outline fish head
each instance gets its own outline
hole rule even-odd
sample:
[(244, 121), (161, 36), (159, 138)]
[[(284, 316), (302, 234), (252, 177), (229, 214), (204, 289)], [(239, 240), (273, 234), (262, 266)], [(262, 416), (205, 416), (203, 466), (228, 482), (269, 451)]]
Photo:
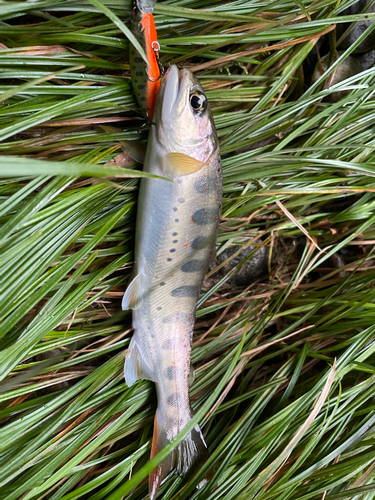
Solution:
[(153, 120), (157, 139), (165, 154), (172, 153), (179, 153), (204, 163), (208, 162), (213, 154), (218, 151), (218, 141), (212, 114), (208, 102), (201, 85), (192, 72), (186, 68), (179, 70), (176, 65), (172, 65), (164, 76), (157, 100)]

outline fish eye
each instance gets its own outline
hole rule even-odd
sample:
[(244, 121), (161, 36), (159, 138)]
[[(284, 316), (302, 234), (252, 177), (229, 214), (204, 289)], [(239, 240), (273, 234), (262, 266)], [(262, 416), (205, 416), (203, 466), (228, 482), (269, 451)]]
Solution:
[(202, 112), (206, 110), (207, 108), (207, 100), (204, 94), (196, 93), (192, 93), (190, 96), (190, 104), (194, 111), (198, 112)]

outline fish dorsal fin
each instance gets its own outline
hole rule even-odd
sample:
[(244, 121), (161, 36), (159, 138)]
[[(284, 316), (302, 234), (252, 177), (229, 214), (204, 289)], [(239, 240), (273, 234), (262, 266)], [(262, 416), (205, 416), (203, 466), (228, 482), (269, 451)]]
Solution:
[(123, 297), (122, 304), (122, 310), (126, 310), (131, 309), (135, 310), (139, 308), (141, 304), (142, 300), (141, 293), (141, 275), (137, 274), (133, 280), (129, 284)]
[(171, 152), (164, 157), (163, 166), (166, 175), (170, 177), (176, 177), (185, 175), (189, 175), (197, 172), (203, 168), (206, 163), (198, 160), (190, 156), (183, 154), (184, 153)]

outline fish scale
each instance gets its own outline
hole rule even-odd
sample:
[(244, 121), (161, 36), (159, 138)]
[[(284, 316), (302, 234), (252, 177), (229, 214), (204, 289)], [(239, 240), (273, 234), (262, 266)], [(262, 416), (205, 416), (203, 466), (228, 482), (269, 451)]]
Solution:
[[(125, 370), (126, 384), (131, 385), (140, 378), (155, 381), (158, 403), (151, 454), (151, 458), (180, 432), (192, 417), (188, 393), (190, 373), (190, 355), (197, 302), (210, 257), (214, 247), (221, 210), (222, 189), (221, 166), (217, 137), (211, 113), (200, 84), (190, 71), (172, 66), (164, 78), (156, 104), (153, 124), (151, 127), (144, 166), (145, 171), (168, 178), (173, 182), (161, 179), (141, 179), (137, 216), (134, 277), (124, 296), (123, 309), (132, 308), (134, 334), (126, 357)], [(162, 480), (171, 472), (184, 475), (206, 461), (208, 451), (200, 430), (197, 425), (180, 445), (150, 474), (150, 499), (154, 499)]]

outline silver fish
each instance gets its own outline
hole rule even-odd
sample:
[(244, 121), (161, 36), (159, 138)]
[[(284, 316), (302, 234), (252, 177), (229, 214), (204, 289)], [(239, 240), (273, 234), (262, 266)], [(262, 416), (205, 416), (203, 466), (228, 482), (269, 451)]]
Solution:
[[(199, 82), (189, 70), (171, 66), (164, 78), (158, 97), (148, 142), (144, 170), (170, 179), (174, 182), (160, 179), (141, 179), (137, 218), (134, 276), (123, 298), (122, 309), (132, 309), (134, 332), (125, 361), (125, 379), (128, 387), (139, 379), (148, 379), (156, 383), (158, 403), (155, 419), (151, 458), (170, 442), (193, 417), (188, 395), (191, 345), (197, 302), (211, 253), (214, 247), (221, 210), (222, 192), (222, 172), (217, 135), (209, 105)], [(208, 452), (200, 429), (197, 425), (185, 439), (149, 476), (150, 500), (155, 498), (161, 481), (171, 472), (184, 475), (206, 461)]]

